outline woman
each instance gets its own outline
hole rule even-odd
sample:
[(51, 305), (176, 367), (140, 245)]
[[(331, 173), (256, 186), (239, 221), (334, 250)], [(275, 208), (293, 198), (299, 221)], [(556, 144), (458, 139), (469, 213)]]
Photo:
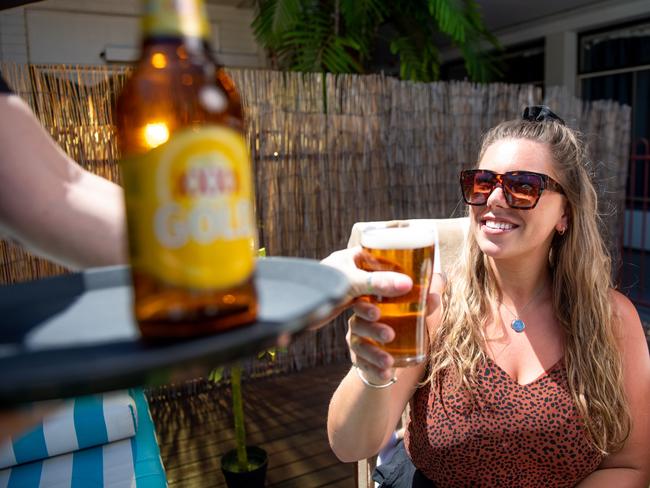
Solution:
[[(429, 297), (434, 309), (427, 319), (430, 348), (428, 361), (416, 367), (392, 370), (392, 358), (366, 340), (390, 341), (394, 333), (382, 320), (375, 305), (357, 300), (349, 325), (348, 342), (354, 366), (333, 395), (328, 416), (328, 431), (332, 448), (341, 461), (354, 461), (376, 454), (390, 437), (407, 403), (412, 408), (404, 443), (408, 456), (395, 456), (396, 464), (387, 471), (409, 474), (387, 486), (416, 486), (415, 479), (426, 480), (424, 486), (565, 487), (648, 487), (650, 471), (650, 359), (639, 317), (630, 301), (612, 288), (610, 260), (598, 229), (596, 194), (586, 169), (587, 157), (578, 135), (546, 107), (526, 108), (523, 120), (507, 121), (490, 130), (483, 140), (477, 169), (461, 172), (462, 197), (469, 206), (470, 231), (462, 257), (448, 280), (434, 279)], [(367, 274), (351, 266), (358, 248), (335, 253), (323, 261), (347, 272), (359, 296), (368, 286), (393, 293), (392, 283), (404, 289), (403, 279), (380, 273)]]

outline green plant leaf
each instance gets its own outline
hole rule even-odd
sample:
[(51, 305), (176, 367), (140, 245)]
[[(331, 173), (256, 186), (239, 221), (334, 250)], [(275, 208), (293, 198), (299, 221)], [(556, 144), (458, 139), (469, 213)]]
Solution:
[(274, 361), (276, 356), (276, 350), (273, 348), (270, 349), (262, 351), (257, 354), (257, 359), (260, 360), (268, 358), (270, 361)]
[(301, 6), (302, 2), (299, 0), (274, 0), (275, 6), (272, 24), (271, 26), (272, 32), (276, 34), (291, 27), (300, 22), (301, 16)]
[(388, 40), (391, 52), (399, 57), (401, 78), (417, 81), (430, 81), (438, 79), (440, 63), (439, 52), (434, 40), (439, 33), (446, 35), (463, 54), (470, 77), (476, 81), (483, 81), (498, 72), (494, 56), (486, 55), (483, 45), (493, 49), (499, 49), (496, 39), (484, 26), (479, 6), (475, 0), (429, 0), (417, 2), (406, 0), (261, 0), (253, 25), (256, 38), (267, 50), (275, 66), (282, 69), (310, 72), (361, 73), (366, 71), (379, 36), (380, 26), (387, 26), (391, 36)]
[(214, 383), (218, 383), (219, 382), (223, 379), (224, 367), (220, 366), (220, 367), (215, 368), (210, 372), (208, 376), (208, 380)]

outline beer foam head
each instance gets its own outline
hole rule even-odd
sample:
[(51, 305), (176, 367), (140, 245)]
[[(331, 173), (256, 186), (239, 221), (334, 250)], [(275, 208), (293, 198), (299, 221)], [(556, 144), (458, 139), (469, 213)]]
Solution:
[(414, 249), (433, 246), (435, 242), (435, 230), (431, 228), (420, 226), (409, 226), (405, 227), (398, 227), (372, 228), (363, 231), (361, 237), (361, 246), (373, 249)]

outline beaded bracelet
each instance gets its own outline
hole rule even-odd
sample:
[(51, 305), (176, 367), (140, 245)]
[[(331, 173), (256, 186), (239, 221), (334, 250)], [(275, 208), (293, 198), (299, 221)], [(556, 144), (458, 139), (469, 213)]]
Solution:
[(379, 385), (369, 382), (363, 375), (360, 368), (356, 365), (353, 365), (355, 369), (357, 374), (363, 383), (369, 387), (377, 389), (381, 389), (386, 388), (397, 382), (397, 379), (394, 375), (386, 384)]

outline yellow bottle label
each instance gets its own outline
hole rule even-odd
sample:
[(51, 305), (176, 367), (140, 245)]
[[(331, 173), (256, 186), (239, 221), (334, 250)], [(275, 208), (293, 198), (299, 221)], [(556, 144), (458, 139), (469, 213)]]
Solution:
[(145, 0), (145, 11), (142, 20), (142, 28), (145, 35), (198, 37), (208, 39), (210, 30), (204, 0)]
[(122, 166), (129, 226), (129, 240), (132, 266), (139, 271), (155, 277), (170, 285), (201, 289), (223, 289), (245, 282), (254, 270), (254, 258), (257, 246), (251, 166), (247, 147), (241, 134), (229, 128), (218, 126), (205, 126), (197, 130), (187, 129), (174, 134), (168, 141), (145, 154), (122, 161)]

